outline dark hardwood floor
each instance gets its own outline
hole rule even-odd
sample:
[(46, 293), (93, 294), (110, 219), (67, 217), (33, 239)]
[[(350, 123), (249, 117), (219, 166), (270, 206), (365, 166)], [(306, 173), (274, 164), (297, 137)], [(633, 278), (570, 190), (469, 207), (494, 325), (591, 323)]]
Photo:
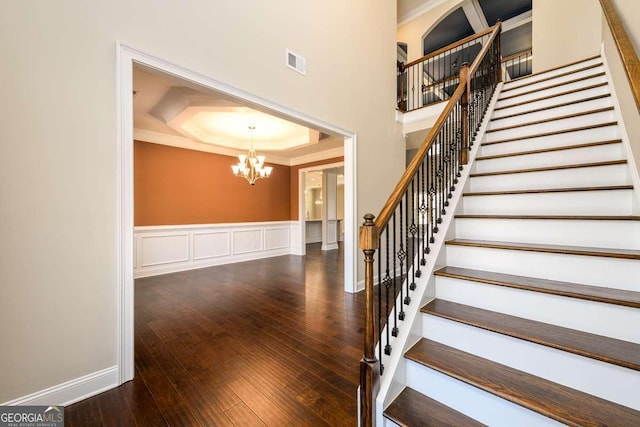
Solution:
[(362, 355), (363, 295), (351, 295), (343, 291), (343, 249), (322, 253), (318, 244), (307, 246), (307, 257), (287, 256), (189, 271), (135, 280), (135, 379), (117, 388), (69, 406), (65, 410), (66, 426), (263, 426), (355, 426), (357, 422), (356, 392), (359, 379), (359, 361)]

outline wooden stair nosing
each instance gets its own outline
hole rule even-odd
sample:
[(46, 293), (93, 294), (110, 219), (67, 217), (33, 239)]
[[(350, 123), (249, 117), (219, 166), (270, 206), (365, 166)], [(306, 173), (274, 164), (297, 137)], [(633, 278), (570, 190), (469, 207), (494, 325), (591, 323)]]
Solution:
[(480, 145), (485, 146), (496, 144), (517, 141), (527, 139), (532, 139), (534, 138), (551, 136), (580, 131), (600, 128), (602, 127), (615, 126), (618, 124), (617, 121), (612, 121), (608, 122), (600, 123), (593, 125), (583, 126), (575, 128), (564, 129), (541, 133), (521, 136), (494, 141), (485, 142)]
[[(509, 157), (525, 155), (536, 154), (551, 152), (568, 150), (586, 148), (612, 144), (617, 144), (623, 141), (620, 139), (612, 139), (614, 140), (598, 141), (594, 142), (562, 146), (545, 148), (516, 152), (504, 153), (492, 155), (475, 157), (477, 161), (486, 160)], [(485, 145), (491, 145), (491, 143)], [(485, 144), (481, 144), (483, 147)]]
[(485, 425), (423, 394), (408, 387), (406, 387), (400, 394), (384, 411), (384, 416), (399, 425), (409, 427), (415, 426), (436, 427), (483, 426)]
[(604, 191), (632, 190), (634, 185), (618, 185), (616, 186), (583, 187), (561, 188), (538, 189), (516, 190), (486, 191), (482, 192), (464, 192), (463, 196), (467, 197), (480, 196), (508, 195), (525, 194), (561, 193), (568, 192)]
[(500, 107), (496, 106), (493, 111), (497, 111), (509, 108), (517, 107), (531, 103), (545, 100), (557, 97), (568, 95), (579, 92), (594, 89), (605, 86), (609, 86), (607, 82), (600, 83), (566, 91), (552, 94), (548, 95), (538, 98), (504, 106)]
[(640, 344), (625, 341), (532, 320), (522, 318), (443, 300), (435, 299), (423, 307), (421, 311), (425, 313), (497, 333), (541, 345), (634, 370), (640, 372)]
[(560, 108), (581, 103), (588, 102), (609, 97), (611, 97), (611, 94), (603, 94), (601, 95), (593, 96), (573, 101), (566, 102), (546, 107), (543, 107), (503, 116), (499, 117), (492, 118), (491, 121), (495, 121), (500, 120), (511, 118), (523, 115), (535, 113), (549, 110), (557, 108)]
[(584, 59), (571, 62), (564, 65), (559, 66), (551, 68), (541, 71), (527, 75), (513, 79), (504, 83), (509, 83), (527, 79), (533, 77), (541, 75), (550, 72), (575, 65), (584, 62), (590, 61), (602, 57), (599, 55), (598, 55)]
[[(597, 286), (550, 280), (479, 270), (446, 266), (433, 273), (437, 276), (452, 278), (523, 290), (585, 300), (640, 309), (640, 292)], [(640, 353), (638, 361), (640, 364)]]
[(488, 133), (514, 129), (521, 127), (529, 126), (547, 123), (551, 122), (579, 117), (587, 115), (596, 114), (604, 112), (613, 111), (614, 107), (612, 106), (576, 113), (544, 119), (524, 123), (500, 128), (491, 129), (486, 131)]
[(407, 358), (439, 372), (565, 424), (572, 426), (598, 426), (603, 425), (640, 426), (640, 412), (632, 409), (529, 374), (427, 339), (421, 339), (405, 354)]
[[(519, 85), (514, 87), (508, 87), (502, 90), (502, 93), (517, 89), (535, 84), (540, 83), (558, 78), (563, 77), (580, 72), (585, 71), (603, 66), (602, 62), (590, 65), (578, 69), (547, 77), (543, 79), (537, 80)], [(530, 75), (526, 77), (532, 77)]]
[(446, 241), (446, 245), (451, 245), (473, 247), (531, 252), (574, 255), (581, 256), (589, 256), (620, 259), (640, 260), (640, 250), (623, 249), (615, 248), (603, 248), (576, 246), (539, 244), (514, 242), (481, 240), (461, 239), (453, 239)]
[(594, 78), (602, 77), (605, 76), (605, 72), (601, 72), (599, 73), (563, 82), (558, 83), (541, 88), (537, 89), (531, 90), (517, 94), (504, 97), (498, 98), (497, 102), (504, 101), (518, 97), (523, 96), (542, 91), (552, 89), (563, 86)]
[(473, 173), (469, 175), (471, 178), (475, 178), (492, 176), (514, 174), (526, 173), (543, 172), (559, 170), (575, 169), (595, 167), (614, 166), (627, 164), (627, 160), (614, 160), (612, 161), (597, 162), (574, 164), (570, 164), (555, 166), (531, 168), (510, 170), (506, 170), (491, 172)]

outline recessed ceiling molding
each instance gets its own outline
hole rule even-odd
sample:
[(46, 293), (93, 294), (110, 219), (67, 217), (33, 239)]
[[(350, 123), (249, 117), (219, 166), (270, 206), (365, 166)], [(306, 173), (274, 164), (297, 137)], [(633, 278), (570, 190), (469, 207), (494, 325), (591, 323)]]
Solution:
[(527, 23), (532, 22), (532, 11), (530, 10), (518, 15), (513, 17), (507, 20), (502, 23), (502, 32), (505, 32), (511, 30)]
[(403, 25), (413, 20), (435, 8), (445, 3), (450, 0), (427, 0), (426, 2), (419, 6), (398, 17), (397, 26)]
[(308, 128), (274, 116), (238, 104), (223, 98), (211, 96), (186, 87), (172, 87), (148, 113), (160, 120), (177, 132), (188, 138), (201, 142), (234, 149), (249, 150), (251, 143), (251, 136), (247, 128), (252, 125), (256, 130), (253, 136), (253, 145), (257, 151), (279, 151), (302, 147), (318, 143), (319, 135), (317, 131), (310, 132)]
[[(134, 140), (186, 149), (236, 157), (244, 151), (198, 142), (189, 138), (136, 128), (134, 130)], [(338, 147), (331, 149), (291, 158), (280, 157), (269, 153), (268, 159), (268, 163), (291, 166), (344, 156), (344, 147)]]

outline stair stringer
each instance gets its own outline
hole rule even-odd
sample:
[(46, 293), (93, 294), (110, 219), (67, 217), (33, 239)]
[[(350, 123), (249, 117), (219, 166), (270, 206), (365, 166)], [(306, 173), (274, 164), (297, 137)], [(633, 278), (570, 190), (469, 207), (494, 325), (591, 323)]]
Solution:
[[(426, 265), (421, 268), (422, 274), (420, 278), (415, 278), (416, 288), (411, 296), (412, 300), (410, 304), (405, 307), (405, 317), (397, 337), (390, 337), (390, 344), (393, 349), (390, 355), (383, 355), (381, 362), (384, 366), (384, 373), (380, 380), (380, 387), (376, 402), (376, 426), (394, 425), (383, 416), (384, 409), (397, 397), (407, 384), (406, 373), (406, 363), (404, 363), (404, 353), (422, 337), (422, 318), (420, 308), (435, 298), (435, 278), (433, 273), (444, 265), (445, 247), (445, 242), (452, 237), (455, 212), (457, 211), (475, 159), (492, 116), (495, 105), (502, 89), (503, 83), (499, 83), (496, 87), (470, 151), (468, 164), (463, 169), (458, 183), (450, 201), (447, 215), (443, 216), (443, 222), (439, 227), (441, 231), (434, 235), (435, 241), (430, 245), (431, 251), (426, 260)], [(404, 304), (398, 296), (394, 304)], [(376, 355), (380, 354), (379, 350), (380, 342), (376, 348)], [(381, 334), (386, 334), (386, 325)]]
[(632, 214), (636, 215), (640, 213), (640, 174), (638, 166), (635, 162), (635, 158), (631, 146), (630, 140), (625, 127), (622, 113), (615, 87), (611, 71), (604, 50), (604, 43), (601, 49), (601, 57), (609, 90), (611, 94), (612, 102), (614, 109), (614, 114), (618, 122), (619, 135), (623, 142), (623, 145), (626, 155), (628, 169), (633, 185), (633, 207)]

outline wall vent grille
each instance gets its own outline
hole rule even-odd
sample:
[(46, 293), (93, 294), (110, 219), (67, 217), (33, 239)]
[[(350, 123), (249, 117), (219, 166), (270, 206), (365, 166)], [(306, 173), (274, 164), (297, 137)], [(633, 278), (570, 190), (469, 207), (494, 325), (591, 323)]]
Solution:
[(306, 60), (302, 56), (298, 55), (291, 51), (287, 49), (286, 52), (286, 65), (290, 68), (299, 73), (306, 76)]

